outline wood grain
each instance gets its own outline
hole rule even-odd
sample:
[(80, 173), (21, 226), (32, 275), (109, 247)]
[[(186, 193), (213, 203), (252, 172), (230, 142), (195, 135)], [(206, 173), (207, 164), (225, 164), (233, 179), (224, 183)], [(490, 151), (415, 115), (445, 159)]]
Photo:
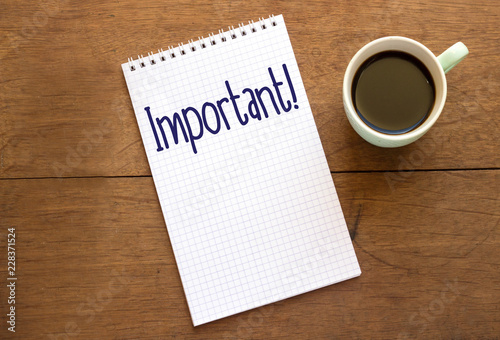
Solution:
[[(243, 0), (205, 2), (184, 0), (169, 4), (164, 1), (127, 1), (113, 2), (64, 0), (10, 1), (2, 3), (0, 28), (5, 37), (0, 44), (1, 72), (0, 178), (108, 176), (133, 176), (150, 174), (139, 133), (120, 66), (128, 57), (182, 42), (240, 22), (274, 13), (283, 13), (327, 156), (332, 171), (397, 170), (401, 168), (422, 169), (445, 169), (500, 168), (499, 152), (500, 144), (498, 118), (500, 91), (500, 75), (498, 65), (500, 60), (499, 7), (495, 2), (469, 0), (404, 2), (375, 0), (368, 3), (357, 1), (264, 1), (254, 2)], [(470, 49), (471, 55), (448, 75), (449, 89), (446, 107), (435, 128), (418, 144), (391, 150), (374, 147), (363, 141), (349, 126), (342, 108), (341, 89), (343, 74), (349, 60), (359, 48), (373, 39), (389, 35), (402, 35), (421, 41), (437, 54), (461, 39)], [(103, 137), (89, 138), (102, 133)]]
[[(381, 173), (335, 174), (334, 179), (363, 273), (360, 277), (221, 320), (193, 328), (161, 212), (151, 178), (97, 178), (21, 180), (3, 180), (0, 189), (1, 213), (0, 240), (6, 240), (6, 227), (17, 227), (18, 297), (17, 301), (18, 319), (16, 337), (24, 339), (54, 338), (59, 339), (146, 339), (169, 338), (193, 339), (336, 338), (465, 338), (493, 338), (500, 333), (498, 310), (500, 303), (500, 209), (500, 184), (498, 171), (415, 172), (392, 190)], [(6, 277), (4, 257), (0, 257), (0, 277)], [(0, 301), (6, 301), (6, 293), (2, 288)]]

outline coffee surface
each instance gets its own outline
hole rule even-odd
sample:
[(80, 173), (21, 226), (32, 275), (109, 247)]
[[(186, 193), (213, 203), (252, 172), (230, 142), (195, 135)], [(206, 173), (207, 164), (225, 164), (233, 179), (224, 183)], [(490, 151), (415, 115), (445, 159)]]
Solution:
[(419, 126), (427, 117), (431, 111), (435, 100), (435, 91), (432, 77), (426, 67), (417, 59), (409, 54), (397, 51), (386, 51), (375, 55), (363, 63), (359, 68), (353, 80), (352, 91), (353, 102), (356, 110), (361, 119), (370, 127), (380, 132), (391, 134), (398, 134), (407, 132)]

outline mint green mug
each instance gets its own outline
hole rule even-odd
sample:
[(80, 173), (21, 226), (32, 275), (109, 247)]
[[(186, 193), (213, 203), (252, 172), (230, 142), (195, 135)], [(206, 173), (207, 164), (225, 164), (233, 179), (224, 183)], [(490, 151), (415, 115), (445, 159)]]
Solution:
[[(382, 147), (399, 147), (412, 143), (424, 135), (436, 122), (442, 111), (446, 100), (447, 92), (447, 84), (445, 74), (468, 55), (468, 49), (463, 43), (459, 42), (449, 48), (437, 57), (426, 47), (417, 41), (408, 38), (396, 36), (391, 36), (375, 40), (362, 47), (354, 56), (351, 60), (346, 70), (343, 85), (343, 102), (345, 112), (351, 125), (360, 136), (371, 144)], [(359, 67), (369, 58), (383, 51), (399, 51), (407, 53), (413, 56), (422, 62), (428, 70), (433, 78), (435, 90), (435, 99), (433, 107), (425, 121), (414, 129), (402, 134), (387, 134), (374, 130), (363, 121), (356, 112), (352, 98), (352, 84), (356, 73)]]

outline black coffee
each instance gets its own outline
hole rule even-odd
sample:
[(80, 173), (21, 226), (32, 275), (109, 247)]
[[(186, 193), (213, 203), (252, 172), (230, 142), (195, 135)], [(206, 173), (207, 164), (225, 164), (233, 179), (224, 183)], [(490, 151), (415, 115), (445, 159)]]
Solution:
[(356, 110), (361, 119), (369, 126), (377, 131), (388, 134), (401, 134), (412, 130), (424, 122), (431, 111), (434, 103), (435, 95), (434, 83), (429, 72), (422, 62), (407, 53), (396, 51), (386, 51), (374, 55), (360, 66), (355, 75), (352, 86), (352, 99)]

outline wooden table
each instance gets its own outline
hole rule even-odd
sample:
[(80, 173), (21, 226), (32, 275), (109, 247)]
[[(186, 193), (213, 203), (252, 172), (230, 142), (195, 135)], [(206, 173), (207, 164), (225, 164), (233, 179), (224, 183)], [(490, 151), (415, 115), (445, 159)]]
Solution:
[[(472, 0), (402, 2), (385, 0), (355, 1), (158, 1), (7, 0), (0, 7), (0, 230), (0, 315), (0, 338), (39, 339), (222, 339), (260, 339), (413, 338), (446, 339), (498, 338), (500, 334), (500, 206), (499, 112), (500, 108), (500, 6), (496, 1)], [(360, 277), (241, 314), (193, 328), (167, 233), (120, 65), (130, 57), (193, 38), (272, 13), (283, 13), (362, 271)], [(456, 41), (464, 41), (471, 55), (448, 75), (448, 102), (435, 127), (420, 142), (398, 149), (379, 149), (363, 141), (350, 127), (342, 108), (341, 85), (347, 63), (357, 50), (372, 39), (389, 35), (403, 35), (420, 41), (438, 54)], [(10, 226), (16, 229), (16, 334), (7, 331), (7, 233)]]

